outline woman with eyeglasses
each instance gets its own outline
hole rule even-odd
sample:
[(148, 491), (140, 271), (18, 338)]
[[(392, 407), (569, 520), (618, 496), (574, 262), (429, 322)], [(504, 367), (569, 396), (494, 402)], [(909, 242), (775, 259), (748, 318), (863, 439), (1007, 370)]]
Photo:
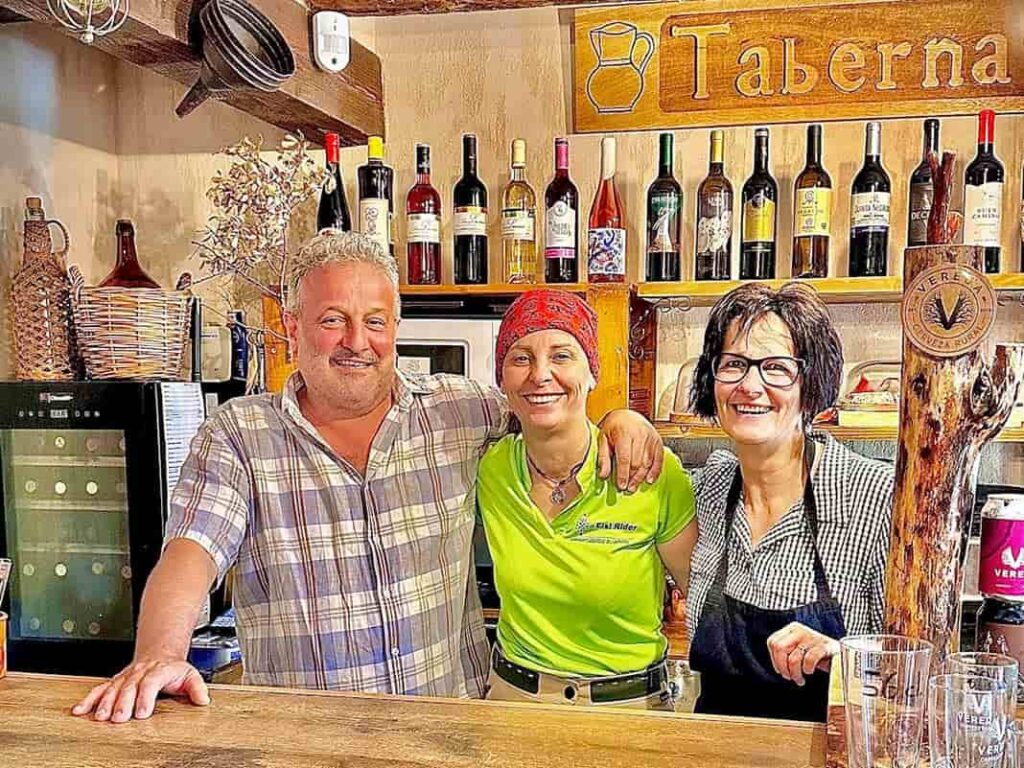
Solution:
[(824, 432), (812, 429), (815, 417), (836, 403), (843, 371), (843, 348), (825, 307), (810, 287), (792, 283), (777, 290), (752, 282), (727, 293), (712, 309), (691, 391), (691, 408), (699, 415), (718, 423), (733, 442), (733, 452), (715, 452), (694, 476), (699, 537), (692, 557), (687, 609), (691, 667), (702, 674), (697, 712), (825, 721), (829, 670), (840, 636), (880, 631), (883, 617), (883, 581), (889, 544), (893, 472), (889, 465), (857, 455)]

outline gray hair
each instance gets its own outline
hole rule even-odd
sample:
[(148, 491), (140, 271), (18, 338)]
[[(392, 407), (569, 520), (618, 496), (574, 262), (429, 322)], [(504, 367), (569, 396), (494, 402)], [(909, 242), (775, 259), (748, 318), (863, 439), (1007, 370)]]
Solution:
[(399, 273), (395, 259), (381, 247), (379, 243), (362, 234), (334, 229), (323, 229), (303, 245), (289, 264), (286, 276), (286, 286), (285, 308), (291, 312), (297, 311), (299, 304), (299, 285), (308, 273), (322, 266), (333, 264), (363, 263), (376, 267), (384, 274), (395, 289), (396, 317), (400, 309), (399, 288)]

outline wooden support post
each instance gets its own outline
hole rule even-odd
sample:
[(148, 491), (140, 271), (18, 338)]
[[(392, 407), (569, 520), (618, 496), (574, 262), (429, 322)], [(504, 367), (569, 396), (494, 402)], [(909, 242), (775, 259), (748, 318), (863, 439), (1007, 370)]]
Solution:
[(628, 357), (630, 310), (630, 287), (625, 284), (589, 284), (586, 299), (597, 315), (600, 373), (597, 386), (588, 399), (588, 415), (595, 423), (611, 410), (627, 408), (629, 403), (629, 362)]
[(628, 332), (629, 366), (628, 372), (629, 386), (629, 408), (640, 413), (652, 421), (657, 417), (658, 393), (656, 388), (657, 338), (657, 307), (655, 302), (638, 298), (635, 293), (630, 296), (630, 312)]
[(908, 248), (905, 252), (903, 317), (904, 334), (899, 439), (890, 552), (886, 574), (885, 631), (925, 639), (934, 643), (933, 664), (936, 669), (958, 645), (963, 560), (974, 499), (980, 449), (995, 436), (1008, 419), (1024, 369), (1024, 345), (997, 345), (994, 366), (986, 363), (984, 342), (994, 322), (995, 296), (983, 270), (983, 248), (944, 244)]

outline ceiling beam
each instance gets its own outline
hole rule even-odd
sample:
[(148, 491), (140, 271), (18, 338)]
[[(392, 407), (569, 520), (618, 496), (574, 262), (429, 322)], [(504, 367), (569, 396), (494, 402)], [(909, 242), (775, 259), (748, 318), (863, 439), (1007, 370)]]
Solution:
[(337, 10), (351, 16), (389, 16), (415, 14), (437, 14), (444, 13), (535, 8), (547, 6), (569, 6), (588, 7), (604, 5), (621, 5), (637, 1), (635, 0), (311, 0), (318, 9)]
[[(292, 132), (299, 130), (315, 144), (322, 143), (323, 131), (337, 131), (345, 145), (364, 144), (368, 135), (384, 135), (384, 112), (381, 64), (376, 55), (355, 41), (351, 41), (351, 61), (343, 73), (333, 74), (317, 69), (311, 59), (309, 12), (293, 0), (249, 0), (280, 29), (295, 58), (296, 72), (278, 91), (268, 92), (247, 89), (228, 92), (221, 100), (268, 123)], [(117, 31), (95, 39), (93, 46), (121, 59), (154, 71), (189, 87), (198, 79), (201, 59), (189, 46), (188, 29), (192, 0), (131, 0), (128, 20)], [(48, 11), (46, 0), (0, 0), (0, 6), (70, 34)]]

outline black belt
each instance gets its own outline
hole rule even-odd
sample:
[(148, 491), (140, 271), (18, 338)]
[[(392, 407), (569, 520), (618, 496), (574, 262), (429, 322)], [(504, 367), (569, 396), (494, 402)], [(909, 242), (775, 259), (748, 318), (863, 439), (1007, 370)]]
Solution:
[[(644, 698), (667, 689), (668, 676), (666, 662), (662, 660), (639, 672), (593, 678), (580, 678), (580, 682), (588, 682), (590, 700), (595, 703), (621, 701)], [(541, 673), (521, 666), (507, 659), (495, 645), (493, 652), (492, 664), (495, 672), (502, 680), (523, 691), (532, 694), (538, 694)]]

